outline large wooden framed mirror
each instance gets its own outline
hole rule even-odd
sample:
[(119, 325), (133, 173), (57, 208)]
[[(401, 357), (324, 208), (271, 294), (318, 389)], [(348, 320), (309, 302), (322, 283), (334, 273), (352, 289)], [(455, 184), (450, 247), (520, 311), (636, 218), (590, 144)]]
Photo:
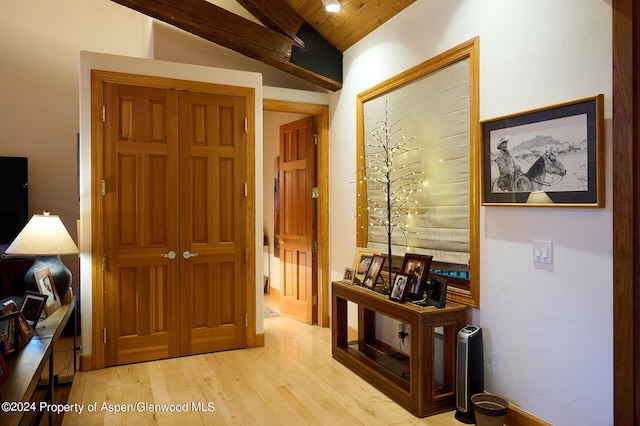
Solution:
[[(479, 249), (480, 164), (479, 83), (479, 69), (478, 62), (479, 38), (474, 38), (359, 94), (357, 100), (357, 241), (359, 247), (377, 248), (387, 254), (389, 229), (379, 225), (385, 221), (372, 216), (376, 214), (370, 206), (384, 203), (386, 196), (371, 183), (367, 186), (367, 172), (371, 173), (371, 165), (366, 159), (371, 158), (376, 141), (375, 132), (395, 125), (390, 137), (404, 137), (410, 152), (394, 159), (392, 173), (408, 173), (420, 181), (420, 190), (411, 193), (412, 200), (411, 207), (403, 206), (401, 226), (396, 226), (390, 237), (394, 267), (406, 252), (434, 256), (430, 272), (444, 277), (448, 283), (448, 298), (478, 309), (480, 304)], [(397, 194), (401, 187), (387, 191)]]

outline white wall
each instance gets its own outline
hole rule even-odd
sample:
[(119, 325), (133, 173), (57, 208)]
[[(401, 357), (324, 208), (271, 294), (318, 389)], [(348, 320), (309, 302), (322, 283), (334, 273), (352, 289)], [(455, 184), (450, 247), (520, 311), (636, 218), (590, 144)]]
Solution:
[[(480, 117), (486, 119), (603, 93), (605, 97), (606, 145), (606, 209), (576, 208), (481, 207), (481, 309), (472, 312), (471, 322), (481, 326), (484, 332), (486, 391), (501, 395), (535, 416), (557, 425), (608, 425), (613, 421), (612, 265), (611, 129), (612, 63), (610, 2), (599, 0), (519, 0), (452, 1), (422, 0), (413, 4), (382, 27), (344, 53), (344, 88), (331, 96), (330, 205), (343, 207), (330, 210), (330, 250), (332, 279), (341, 279), (346, 259), (352, 259), (355, 245), (355, 189), (352, 185), (355, 161), (355, 98), (358, 93), (471, 38), (480, 35)], [(554, 264), (546, 268), (535, 266), (532, 260), (532, 239), (553, 240)]]
[[(142, 20), (141, 15), (109, 1), (95, 0), (67, 0), (50, 2), (20, 1), (0, 1), (0, 156), (28, 156), (29, 168), (29, 214), (40, 213), (45, 209), (58, 214), (73, 238), (77, 242), (76, 222), (79, 217), (77, 168), (78, 100), (78, 56), (81, 49), (105, 50), (122, 55), (141, 55), (143, 51)], [(77, 256), (64, 256), (63, 260), (73, 273), (73, 283), (77, 294), (79, 281)], [(116, 21), (118, 31), (114, 31)]]

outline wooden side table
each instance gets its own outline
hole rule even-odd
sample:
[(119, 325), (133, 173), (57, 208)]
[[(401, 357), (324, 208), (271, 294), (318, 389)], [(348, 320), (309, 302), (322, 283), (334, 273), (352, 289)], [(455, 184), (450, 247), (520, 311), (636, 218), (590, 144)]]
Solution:
[[(53, 368), (54, 362), (54, 345), (62, 333), (71, 315), (75, 313), (76, 298), (68, 292), (60, 308), (47, 318), (38, 322), (35, 331), (35, 335), (27, 345), (15, 355), (6, 359), (9, 375), (7, 379), (0, 387), (0, 396), (4, 404), (0, 410), (0, 424), (4, 426), (18, 425), (25, 414), (38, 410), (40, 401), (31, 401), (48, 361), (49, 367), (49, 377), (48, 388), (45, 400), (49, 402), (54, 400), (55, 390), (54, 385), (55, 381)], [(74, 333), (74, 358), (75, 360), (76, 337)], [(49, 415), (49, 424), (52, 424), (53, 415)], [(10, 406), (5, 406), (7, 402)]]
[[(332, 353), (335, 358), (416, 416), (423, 417), (455, 409), (455, 360), (457, 332), (466, 325), (466, 306), (450, 301), (445, 308), (423, 307), (408, 303), (393, 302), (386, 296), (362, 287), (341, 282), (332, 282), (333, 303), (332, 308)], [(376, 338), (375, 319), (377, 313), (410, 325), (411, 352), (407, 357)], [(348, 300), (358, 305), (358, 341), (348, 341), (348, 331), (347, 304)], [(437, 357), (441, 357), (441, 371), (436, 375), (435, 368), (436, 352), (435, 343), (437, 335), (443, 341)]]

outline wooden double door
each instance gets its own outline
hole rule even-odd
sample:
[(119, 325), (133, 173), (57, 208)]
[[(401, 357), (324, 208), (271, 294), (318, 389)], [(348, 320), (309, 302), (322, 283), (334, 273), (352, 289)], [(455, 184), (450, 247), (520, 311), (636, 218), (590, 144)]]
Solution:
[(105, 334), (105, 366), (237, 348), (246, 346), (247, 249), (246, 244), (246, 98), (239, 96), (194, 92), (105, 82), (103, 88), (103, 203)]

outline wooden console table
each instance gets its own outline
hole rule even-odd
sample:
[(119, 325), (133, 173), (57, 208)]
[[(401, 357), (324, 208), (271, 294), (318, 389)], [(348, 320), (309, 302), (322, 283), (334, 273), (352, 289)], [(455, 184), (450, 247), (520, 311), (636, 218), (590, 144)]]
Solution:
[[(50, 316), (37, 322), (34, 336), (28, 344), (16, 354), (6, 359), (9, 375), (7, 379), (0, 387), (0, 396), (3, 402), (15, 403), (19, 406), (32, 402), (28, 410), (20, 411), (12, 409), (6, 412), (4, 404), (0, 412), (0, 425), (16, 425), (20, 423), (23, 416), (34, 412), (38, 412), (40, 401), (33, 401), (32, 397), (37, 387), (48, 361), (49, 369), (49, 376), (46, 402), (54, 401), (54, 384), (55, 380), (53, 368), (54, 346), (55, 342), (61, 335), (69, 319), (75, 311), (76, 298), (68, 292), (60, 308)], [(76, 338), (74, 332), (74, 361), (75, 359)], [(49, 424), (52, 424), (53, 416), (49, 413)]]
[[(341, 282), (332, 282), (332, 356), (419, 418), (455, 409), (455, 355), (457, 332), (466, 325), (466, 306), (453, 302), (448, 302), (445, 308), (423, 307), (410, 303), (395, 303), (386, 296), (362, 287)], [(376, 339), (375, 324), (376, 313), (392, 318), (410, 326), (411, 351), (408, 357)], [(358, 341), (348, 341), (347, 304), (348, 300), (358, 305)], [(434, 343), (437, 329), (442, 332), (442, 377), (436, 380)]]

